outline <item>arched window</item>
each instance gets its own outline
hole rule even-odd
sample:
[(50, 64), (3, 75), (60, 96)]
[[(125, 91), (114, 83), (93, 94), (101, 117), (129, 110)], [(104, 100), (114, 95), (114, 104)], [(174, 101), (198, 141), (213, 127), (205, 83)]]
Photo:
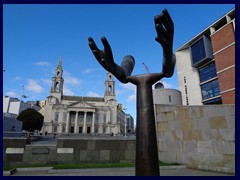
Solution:
[(55, 87), (55, 91), (58, 91), (59, 89), (59, 82), (56, 82)]
[(112, 86), (110, 84), (108, 87), (108, 92), (111, 92), (112, 90)]
[(60, 72), (58, 70), (57, 72), (57, 76), (60, 76)]

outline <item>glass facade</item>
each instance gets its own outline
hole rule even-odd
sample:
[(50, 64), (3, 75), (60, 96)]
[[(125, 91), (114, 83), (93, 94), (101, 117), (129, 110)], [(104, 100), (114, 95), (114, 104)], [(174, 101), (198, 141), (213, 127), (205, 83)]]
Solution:
[(200, 83), (201, 81), (201, 83), (217, 76), (216, 71), (215, 63), (214, 62), (210, 64), (199, 69)]
[(192, 60), (193, 64), (197, 64), (198, 63), (204, 59), (206, 58), (206, 54), (204, 45), (204, 41), (202, 37), (200, 40), (191, 46)]
[(220, 91), (218, 81), (218, 79), (216, 79), (214, 80), (209, 82), (202, 85), (201, 86), (202, 96), (203, 100), (207, 99), (220, 95)]
[(219, 104), (222, 104), (222, 101), (220, 97), (218, 98), (217, 98), (203, 102), (204, 105)]

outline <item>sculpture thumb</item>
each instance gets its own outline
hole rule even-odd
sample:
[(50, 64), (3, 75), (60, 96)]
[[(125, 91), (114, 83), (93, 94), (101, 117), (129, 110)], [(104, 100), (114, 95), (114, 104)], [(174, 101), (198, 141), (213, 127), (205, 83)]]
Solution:
[(135, 65), (135, 60), (133, 56), (128, 55), (124, 57), (122, 62), (121, 65), (122, 68), (126, 76), (126, 77), (131, 76), (133, 69)]

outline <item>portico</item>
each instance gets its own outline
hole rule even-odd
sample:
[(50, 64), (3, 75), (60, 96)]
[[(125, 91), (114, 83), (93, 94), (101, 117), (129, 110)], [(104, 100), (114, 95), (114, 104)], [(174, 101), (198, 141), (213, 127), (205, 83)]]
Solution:
[(70, 110), (67, 112), (66, 127), (66, 133), (95, 133), (95, 109), (82, 109), (80, 110)]

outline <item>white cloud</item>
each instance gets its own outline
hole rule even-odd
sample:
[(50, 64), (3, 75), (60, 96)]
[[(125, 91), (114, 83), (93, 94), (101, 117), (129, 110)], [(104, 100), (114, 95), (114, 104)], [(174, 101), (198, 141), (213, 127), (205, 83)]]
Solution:
[(47, 84), (50, 84), (51, 86), (52, 82), (52, 81), (48, 79), (42, 79), (40, 80)]
[(97, 93), (92, 91), (89, 91), (87, 94), (87, 96), (94, 97), (100, 97), (102, 96)]
[(17, 97), (18, 96), (15, 92), (11, 91), (7, 91), (9, 92), (6, 92), (6, 95), (10, 97)]
[(66, 87), (63, 87), (63, 94), (66, 95), (74, 95), (75, 93), (70, 89)]
[(125, 90), (123, 89), (119, 90), (118, 88), (115, 92), (116, 94), (116, 96), (118, 96), (122, 94), (124, 94)]
[(67, 76), (71, 76), (71, 73), (65, 70), (64, 71), (64, 75)]
[(79, 84), (83, 81), (79, 79), (74, 77), (66, 77), (65, 79), (64, 77), (64, 81), (66, 84), (77, 85), (81, 85)]
[(23, 79), (18, 76), (15, 77), (13, 79), (17, 81), (21, 81)]
[(82, 81), (82, 80), (75, 77), (72, 77), (71, 73), (67, 71), (64, 70), (64, 75), (63, 79), (64, 77), (64, 82), (65, 84), (74, 85), (80, 85)]
[(36, 80), (30, 79), (29, 78), (28, 83), (26, 87), (26, 89), (35, 93), (41, 93), (44, 89), (38, 84)]
[(94, 72), (95, 70), (91, 68), (87, 68), (89, 69), (85, 69), (85, 70), (81, 72), (84, 74), (86, 74)]
[(133, 94), (129, 96), (128, 95), (127, 102), (133, 103), (131, 102), (136, 102), (136, 94)]
[(130, 83), (126, 83), (128, 84), (120, 84), (120, 88), (121, 87), (123, 88), (117, 91), (118, 96), (120, 94), (125, 94), (129, 93), (132, 95), (127, 96), (127, 100), (126, 101), (131, 103), (136, 102), (136, 86)]
[(136, 91), (136, 86), (131, 83), (123, 84), (121, 82), (120, 87), (121, 87), (128, 90), (135, 91)]
[(40, 66), (48, 66), (49, 64), (49, 63), (45, 61), (40, 61), (42, 62), (36, 62), (35, 65)]
[(164, 86), (164, 88), (175, 89), (176, 89), (175, 85), (165, 82), (167, 81), (162, 81), (162, 82)]

